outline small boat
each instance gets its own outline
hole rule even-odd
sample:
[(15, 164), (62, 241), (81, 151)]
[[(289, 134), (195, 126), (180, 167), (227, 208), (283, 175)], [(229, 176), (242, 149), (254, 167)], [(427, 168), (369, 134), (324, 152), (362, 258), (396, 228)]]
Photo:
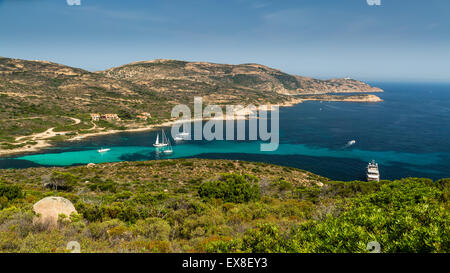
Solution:
[(96, 151), (99, 153), (104, 153), (109, 151), (112, 150), (108, 148), (104, 149), (102, 148)]
[(174, 141), (180, 141), (184, 140), (184, 137), (183, 137), (179, 135), (175, 135), (177, 136), (173, 137)]
[(173, 149), (171, 145), (170, 140), (167, 140), (167, 144), (169, 145), (165, 148), (164, 148), (163, 152), (166, 156), (167, 155), (173, 154)]
[(380, 175), (378, 167), (378, 163), (376, 163), (373, 159), (372, 162), (369, 163), (367, 167), (366, 173), (367, 177), (367, 181), (375, 181), (379, 182), (380, 180)]
[(159, 141), (159, 134), (157, 134), (157, 137), (155, 143), (153, 145), (154, 147), (159, 148), (168, 146), (168, 140), (164, 132), (164, 130), (162, 130), (162, 142)]
[(172, 147), (170, 147), (164, 150), (163, 151), (164, 154), (168, 155), (173, 154), (173, 150)]
[(350, 147), (356, 144), (356, 140), (351, 140), (347, 142), (348, 143), (341, 148), (344, 149), (345, 149)]
[(184, 126), (183, 128), (183, 132), (178, 134), (177, 136), (180, 137), (186, 138), (187, 137), (191, 134), (190, 133), (185, 131)]
[(187, 132), (184, 130), (184, 126), (183, 128), (183, 132), (178, 134), (174, 137), (172, 138), (176, 141), (178, 141), (187, 140), (190, 135), (191, 134)]

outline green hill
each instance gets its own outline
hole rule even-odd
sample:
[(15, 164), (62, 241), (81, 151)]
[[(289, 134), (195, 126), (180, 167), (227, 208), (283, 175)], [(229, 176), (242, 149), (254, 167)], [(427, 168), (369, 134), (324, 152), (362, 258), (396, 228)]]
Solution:
[[(21, 170), (0, 170), (0, 252), (67, 252), (66, 246), (69, 241), (79, 241), (83, 252), (368, 252), (366, 245), (374, 240), (380, 244), (382, 252), (450, 252), (448, 199), (449, 195), (449, 178), (434, 182), (428, 179), (409, 178), (396, 181), (366, 182), (335, 182), (301, 170), (266, 164), (237, 161), (215, 160), (182, 159), (145, 162), (127, 162), (64, 168), (33, 168)], [(32, 205), (46, 196), (59, 196), (67, 198), (74, 204), (79, 214), (70, 216), (71, 222), (62, 216), (58, 228), (49, 232), (42, 226), (33, 224)]]

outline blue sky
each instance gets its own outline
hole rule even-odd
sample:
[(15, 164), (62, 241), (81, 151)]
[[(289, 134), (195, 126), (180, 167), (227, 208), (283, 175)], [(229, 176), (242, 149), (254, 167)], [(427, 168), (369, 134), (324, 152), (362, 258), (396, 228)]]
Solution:
[(357, 79), (372, 80), (450, 81), (450, 0), (381, 0), (381, 6), (369, 6), (365, 0), (154, 0), (81, 0), (81, 6), (68, 6), (65, 0), (0, 0), (0, 56), (27, 59), (47, 60), (90, 70), (100, 70), (135, 61), (162, 58), (237, 64), (242, 63), (259, 63), (280, 69), (289, 73), (322, 78), (343, 77), (349, 76)]

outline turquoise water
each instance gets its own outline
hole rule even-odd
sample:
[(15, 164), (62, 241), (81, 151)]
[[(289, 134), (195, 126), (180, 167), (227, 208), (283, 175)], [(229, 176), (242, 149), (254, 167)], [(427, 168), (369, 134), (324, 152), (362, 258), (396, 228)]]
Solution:
[[(0, 159), (0, 168), (20, 168), (34, 166), (66, 166), (82, 164), (124, 161), (155, 160), (166, 158), (187, 158), (191, 157), (232, 159), (264, 162), (296, 167), (335, 179), (346, 180), (363, 179), (366, 163), (373, 159), (380, 163), (381, 178), (392, 179), (410, 176), (429, 177), (435, 179), (450, 176), (450, 84), (396, 84), (378, 83), (386, 92), (379, 95), (386, 101), (379, 103), (318, 102), (308, 102), (287, 108), (282, 108), (280, 112), (280, 145), (277, 151), (269, 152), (260, 152), (260, 142), (230, 141), (187, 141), (174, 145), (174, 155), (168, 156), (158, 154), (152, 144), (155, 138), (156, 132), (125, 133), (88, 139), (80, 142), (65, 143), (40, 153)], [(111, 151), (103, 154), (97, 152), (98, 147), (111, 148)], [(346, 148), (347, 141), (355, 139), (356, 144)]]
[[(301, 155), (323, 157), (361, 159), (364, 161), (369, 161), (376, 157), (378, 163), (385, 165), (391, 165), (397, 163), (403, 163), (407, 164), (411, 162), (418, 166), (425, 166), (438, 163), (446, 154), (442, 153), (422, 154), (401, 153), (392, 151), (366, 151), (357, 149), (335, 150), (326, 148), (310, 147), (300, 144), (281, 144), (277, 150), (269, 153), (260, 151), (259, 142), (247, 142), (236, 144), (232, 142), (223, 141), (219, 146), (216, 142), (211, 142), (200, 145), (193, 143), (175, 145), (175, 153), (169, 156), (160, 154), (160, 159), (192, 157), (197, 155), (210, 153), (215, 154), (240, 154), (245, 153), (266, 155), (272, 153), (276, 155)], [(128, 146), (114, 147), (110, 152), (104, 153), (98, 153), (96, 149), (90, 150), (56, 153), (38, 154), (19, 157), (16, 159), (29, 160), (41, 165), (66, 166), (77, 164), (100, 163), (122, 161), (124, 156), (141, 157), (157, 158), (156, 149), (152, 147)]]

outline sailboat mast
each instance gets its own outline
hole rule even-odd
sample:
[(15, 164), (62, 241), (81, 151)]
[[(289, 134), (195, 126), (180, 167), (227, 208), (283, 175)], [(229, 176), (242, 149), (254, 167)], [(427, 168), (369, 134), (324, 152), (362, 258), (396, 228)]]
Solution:
[(165, 130), (162, 130), (162, 134), (163, 140), (162, 140), (164, 144), (168, 144), (168, 139), (164, 131)]

